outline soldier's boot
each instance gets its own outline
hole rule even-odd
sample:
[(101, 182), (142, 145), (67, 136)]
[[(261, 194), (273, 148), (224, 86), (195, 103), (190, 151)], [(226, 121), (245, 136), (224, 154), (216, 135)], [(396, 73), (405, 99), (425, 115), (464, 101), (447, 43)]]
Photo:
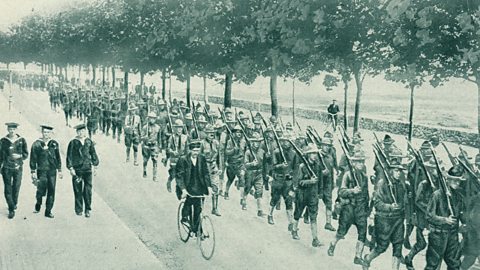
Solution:
[(118, 135), (117, 138), (117, 143), (121, 143), (120, 135)]
[(264, 215), (262, 209), (262, 202), (261, 198), (257, 198), (256, 200), (257, 204), (257, 216), (259, 217), (263, 217)]
[(157, 179), (157, 174), (158, 170), (157, 169), (158, 165), (156, 163), (152, 165), (154, 166), (153, 167), (152, 171), (153, 179), (151, 179), (155, 182), (159, 181)]
[(305, 211), (303, 218), (304, 219), (304, 223), (306, 224), (310, 224), (309, 215), (308, 216), (308, 211), (309, 210)]
[(392, 269), (395, 270), (399, 270), (400, 266), (401, 259), (402, 258), (398, 257), (393, 256), (392, 261)]
[(126, 162), (129, 162), (130, 160), (130, 148), (126, 148)]
[(293, 215), (293, 210), (286, 210), (287, 218), (287, 219), (289, 223), (288, 227), (288, 231), (291, 231), (293, 229), (293, 225), (295, 221), (294, 222)]
[(134, 151), (133, 157), (134, 155), (134, 166), (138, 166), (139, 165), (138, 160), (138, 152)]
[(336, 229), (332, 226), (331, 222), (332, 216), (332, 212), (331, 210), (327, 210), (326, 213), (326, 223), (324, 228), (327, 230), (332, 231), (336, 231)]
[(298, 220), (295, 220), (292, 225), (291, 233), (292, 235), (292, 239), (297, 240), (301, 239), (300, 238), (298, 234)]
[(272, 215), (268, 215), (267, 220), (268, 220), (268, 224), (273, 225), (274, 225), (274, 220)]
[(313, 238), (312, 242), (312, 246), (314, 247), (318, 247), (322, 246), (322, 245), (318, 238), (318, 230), (316, 221), (311, 221), (310, 225), (312, 237)]
[(370, 266), (371, 261), (372, 261), (381, 254), (377, 252), (376, 253), (375, 249), (369, 254), (364, 256), (364, 260), (363, 258), (362, 263), (363, 269), (368, 269)]
[(281, 210), (281, 204), (280, 199), (276, 205), (276, 210)]
[(147, 170), (146, 172), (147, 169), (145, 164), (144, 163), (143, 170), (143, 178), (146, 178), (147, 176)]
[(171, 176), (169, 176), (166, 184), (167, 186), (167, 190), (170, 194), (172, 191), (171, 184), (172, 180)]
[(410, 249), (412, 248), (411, 244), (409, 240), (411, 234), (414, 228), (413, 225), (409, 224), (407, 224), (406, 229), (406, 231), (404, 239), (403, 245), (406, 249)]
[(354, 260), (354, 264), (361, 265), (362, 265), (362, 256), (364, 248), (364, 243), (360, 241), (357, 241), (356, 248), (355, 256)]
[(40, 200), (38, 198), (36, 203), (35, 206), (34, 213), (39, 213), (41, 209), (42, 201), (41, 197)]
[(221, 215), (218, 209), (218, 195), (213, 195), (212, 198), (212, 214), (216, 216), (221, 216)]
[(332, 241), (334, 242), (330, 242), (329, 247), (327, 251), (328, 256), (334, 256), (334, 252), (336, 247), (336, 241)]

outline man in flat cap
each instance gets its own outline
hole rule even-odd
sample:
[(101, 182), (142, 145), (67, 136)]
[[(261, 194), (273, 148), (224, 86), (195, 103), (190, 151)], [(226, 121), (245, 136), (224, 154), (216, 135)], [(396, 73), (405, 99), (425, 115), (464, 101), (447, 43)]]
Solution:
[(8, 218), (11, 219), (15, 217), (15, 211), (17, 207), (19, 192), (21, 184), (22, 176), (23, 161), (27, 159), (28, 155), (28, 150), (26, 140), (18, 134), (16, 132), (18, 125), (17, 123), (9, 122), (11, 123), (6, 123), (8, 134), (0, 140), (0, 166), (4, 184), (4, 193), (6, 201), (8, 205), (8, 212), (9, 210)]
[[(86, 136), (86, 128), (84, 124), (81, 124), (74, 127), (76, 130), (77, 136), (69, 142), (67, 150), (66, 162), (67, 168), (72, 176), (72, 182), (74, 191), (75, 203), (75, 211), (78, 216), (82, 215), (84, 208), (85, 210), (85, 217), (89, 218), (90, 216), (92, 196), (92, 165), (98, 167), (99, 161), (93, 141)], [(85, 209), (83, 206), (85, 203)]]
[(55, 192), (57, 171), (60, 178), (63, 178), (61, 170), (61, 160), (58, 142), (51, 138), (51, 135), (53, 128), (47, 125), (41, 125), (42, 137), (38, 139), (32, 144), (30, 158), (30, 166), (33, 183), (37, 186), (35, 210), (35, 213), (40, 212), (43, 197), (46, 196), (46, 203), (45, 216), (49, 218), (55, 218), (51, 211), (52, 210), (55, 198)]
[(333, 99), (331, 104), (328, 106), (327, 111), (332, 122), (332, 124), (334, 131), (336, 130), (336, 126), (338, 122), (338, 117), (337, 115), (340, 110), (338, 105), (336, 103), (336, 99)]

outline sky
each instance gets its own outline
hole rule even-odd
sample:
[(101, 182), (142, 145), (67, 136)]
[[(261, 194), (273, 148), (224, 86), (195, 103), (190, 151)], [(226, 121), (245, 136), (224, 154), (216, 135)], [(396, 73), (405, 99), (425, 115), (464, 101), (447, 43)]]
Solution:
[(21, 20), (21, 18), (29, 15), (33, 13), (33, 12), (37, 12), (42, 14), (56, 12), (63, 9), (66, 9), (71, 6), (76, 4), (80, 1), (94, 1), (92, 0), (0, 0), (0, 31), (6, 31), (10, 25), (17, 22)]

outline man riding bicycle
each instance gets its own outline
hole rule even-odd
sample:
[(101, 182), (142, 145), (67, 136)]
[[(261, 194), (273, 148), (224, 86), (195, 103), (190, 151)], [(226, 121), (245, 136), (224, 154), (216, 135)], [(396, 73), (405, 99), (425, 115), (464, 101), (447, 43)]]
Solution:
[[(196, 139), (192, 139), (189, 144), (189, 150), (187, 155), (181, 157), (178, 161), (176, 167), (176, 178), (177, 184), (182, 193), (181, 197), (186, 200), (182, 212), (182, 223), (189, 223), (189, 219), (193, 227), (191, 231), (196, 232), (198, 227), (200, 214), (202, 210), (202, 202), (205, 198), (195, 198), (190, 196), (204, 196), (209, 195), (209, 188), (211, 188), (210, 174), (209, 173), (205, 156), (200, 155), (201, 141)], [(192, 215), (191, 211), (193, 205), (193, 220), (191, 220)]]

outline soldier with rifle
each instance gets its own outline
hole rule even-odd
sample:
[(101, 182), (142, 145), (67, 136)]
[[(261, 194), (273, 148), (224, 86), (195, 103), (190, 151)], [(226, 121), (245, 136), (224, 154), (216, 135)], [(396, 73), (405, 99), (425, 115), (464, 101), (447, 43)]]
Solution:
[(378, 179), (373, 197), (373, 202), (375, 209), (374, 225), (376, 240), (375, 246), (371, 253), (365, 256), (362, 262), (364, 269), (368, 269), (372, 261), (387, 250), (388, 246), (392, 243), (392, 252), (393, 258), (392, 265), (392, 269), (398, 270), (402, 256), (402, 246), (404, 238), (405, 205), (407, 202), (406, 195), (406, 189), (401, 180), (402, 171), (406, 169), (396, 160), (392, 160), (389, 165), (385, 164), (380, 158), (380, 154), (374, 149), (375, 158), (383, 172), (384, 177)]
[(271, 194), (270, 209), (268, 217), (268, 223), (272, 225), (274, 224), (273, 213), (275, 207), (283, 197), (285, 203), (288, 222), (288, 231), (292, 231), (293, 227), (293, 199), (289, 191), (292, 191), (292, 184), (293, 172), (296, 165), (295, 155), (297, 155), (291, 146), (289, 137), (283, 137), (279, 138), (277, 134), (277, 130), (272, 129), (277, 146), (277, 147), (272, 154), (272, 176), (273, 180), (271, 184)]
[(361, 265), (364, 246), (366, 241), (367, 227), (367, 219), (370, 214), (368, 184), (368, 177), (365, 170), (365, 156), (362, 150), (355, 151), (353, 155), (350, 155), (341, 143), (347, 165), (347, 171), (344, 173), (339, 191), (339, 217), (338, 228), (335, 239), (331, 242), (328, 251), (328, 256), (333, 256), (337, 243), (344, 238), (351, 226), (355, 224), (358, 234), (354, 260), (354, 264)]
[(151, 158), (153, 167), (152, 170), (153, 177), (153, 181), (157, 181), (158, 157), (161, 145), (161, 136), (160, 138), (161, 127), (156, 124), (156, 120), (157, 116), (153, 111), (148, 114), (148, 121), (146, 125), (142, 128), (142, 132), (141, 136), (142, 140), (142, 145), (143, 167), (143, 177), (146, 178), (147, 176), (146, 167), (147, 169), (148, 162)]
[(244, 184), (244, 176), (245, 172), (244, 163), (244, 159), (245, 151), (247, 147), (240, 125), (236, 125), (233, 129), (229, 131), (230, 136), (225, 150), (226, 164), (226, 168), (227, 180), (226, 187), (224, 195), (225, 200), (229, 200), (229, 191), (232, 184), (235, 179), (237, 179), (236, 182), (237, 189), (240, 189)]
[(140, 118), (137, 114), (138, 109), (135, 105), (131, 105), (128, 109), (128, 114), (125, 119), (125, 132), (124, 141), (126, 148), (126, 162), (130, 162), (130, 152), (133, 147), (134, 166), (138, 166), (138, 146), (140, 142), (141, 122)]
[(257, 203), (257, 216), (262, 217), (264, 216), (262, 208), (263, 186), (263, 172), (265, 156), (265, 153), (261, 146), (263, 139), (260, 134), (255, 132), (251, 137), (247, 139), (249, 143), (249, 150), (245, 154), (245, 185), (243, 195), (243, 202), (242, 209), (246, 211), (247, 205), (246, 199), (248, 195), (253, 188), (254, 191), (254, 197)]
[(434, 158), (439, 176), (439, 184), (440, 188), (435, 191), (429, 202), (427, 209), (427, 218), (429, 229), (428, 244), (426, 256), (427, 265), (424, 270), (436, 270), (443, 260), (449, 269), (460, 269), (461, 263), (460, 258), (461, 252), (460, 248), (459, 233), (460, 229), (466, 224), (465, 208), (465, 204), (460, 186), (465, 179), (462, 175), (461, 171), (451, 167), (448, 171), (446, 180), (441, 173), (441, 169), (434, 152)]
[(221, 216), (221, 215), (218, 209), (218, 197), (220, 184), (219, 177), (219, 172), (217, 164), (218, 156), (219, 142), (215, 138), (215, 132), (214, 128), (211, 124), (207, 124), (204, 131), (206, 133), (206, 137), (201, 141), (200, 153), (204, 155), (206, 160), (208, 172), (209, 171), (212, 190), (212, 214), (217, 216)]
[(325, 229), (331, 231), (335, 231), (335, 229), (331, 223), (332, 217), (332, 195), (334, 183), (334, 176), (336, 169), (336, 156), (334, 156), (331, 150), (332, 144), (332, 140), (329, 138), (323, 138), (321, 144), (321, 153), (326, 169), (322, 172), (322, 176), (319, 181), (320, 197), (324, 203), (326, 208), (326, 220)]
[(302, 215), (304, 210), (308, 209), (310, 220), (310, 224), (312, 239), (312, 246), (317, 247), (322, 246), (318, 238), (317, 218), (319, 199), (319, 187), (318, 183), (324, 169), (322, 162), (319, 159), (319, 151), (315, 144), (311, 143), (306, 146), (301, 153), (291, 140), (290, 143), (295, 150), (302, 161), (302, 162), (298, 167), (293, 178), (293, 183), (292, 188), (289, 192), (289, 196), (295, 199), (295, 203), (294, 220), (292, 230), (291, 229), (292, 238), (296, 240), (300, 239), (298, 232), (298, 226), (299, 220)]
[[(187, 135), (183, 134), (184, 126), (184, 122), (180, 119), (175, 119), (172, 126), (173, 134), (169, 138), (167, 143), (166, 152), (167, 150), (167, 155), (170, 161), (170, 166), (168, 172), (169, 174), (167, 182), (167, 188), (168, 192), (171, 192), (171, 185), (172, 181), (176, 179), (176, 167), (178, 159), (186, 153), (188, 149), (188, 139)], [(177, 186), (176, 193), (179, 200), (181, 193)]]

